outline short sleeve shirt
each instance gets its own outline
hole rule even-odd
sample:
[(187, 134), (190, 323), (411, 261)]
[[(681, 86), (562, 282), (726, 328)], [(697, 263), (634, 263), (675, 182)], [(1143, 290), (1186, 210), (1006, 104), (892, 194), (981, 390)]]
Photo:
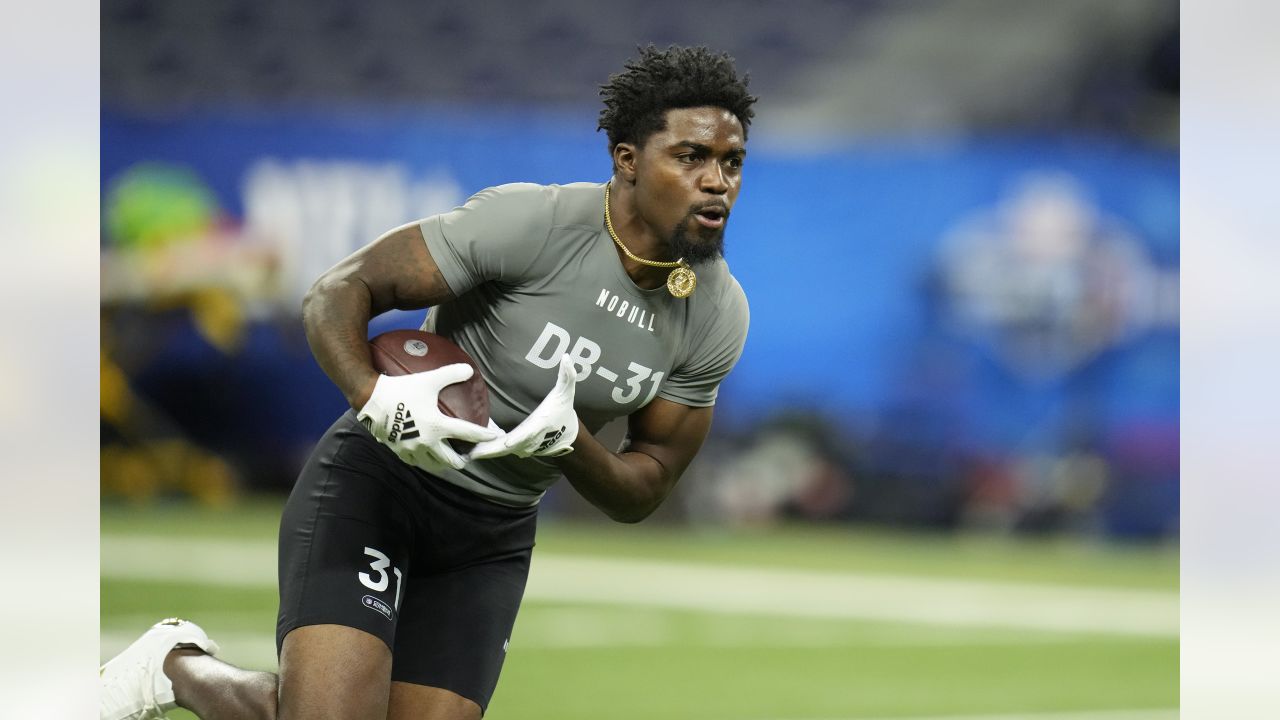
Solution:
[[(604, 225), (604, 185), (595, 182), (565, 185), (512, 184), (485, 189), (454, 210), (421, 220), (420, 226), (428, 247), (455, 299), (432, 310), (423, 328), (450, 338), (473, 357), (489, 388), (492, 420), (508, 431), (524, 419), (553, 387), (561, 355), (569, 353), (580, 370), (574, 406), (586, 429), (594, 433), (614, 418), (635, 412), (657, 397), (695, 407), (714, 405), (719, 385), (742, 353), (749, 321), (747, 298), (722, 258), (696, 266), (698, 288), (689, 298), (673, 298), (665, 288), (641, 289), (627, 275)], [(463, 471), (445, 471), (445, 479), (504, 504), (533, 505), (561, 474), (553, 464), (537, 458), (504, 457), (470, 463)]]

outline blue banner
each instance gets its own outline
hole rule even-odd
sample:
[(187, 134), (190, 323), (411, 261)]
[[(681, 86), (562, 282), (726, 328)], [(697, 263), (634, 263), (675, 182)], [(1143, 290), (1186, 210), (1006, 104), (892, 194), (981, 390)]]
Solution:
[[(746, 353), (722, 389), (717, 426), (730, 430), (801, 408), (866, 433), (891, 432), (979, 452), (1059, 451), (1089, 434), (1094, 445), (1133, 432), (1171, 435), (1176, 456), (1178, 403), (1178, 155), (1103, 139), (1038, 137), (845, 144), (820, 153), (791, 151), (777, 138), (763, 137), (750, 148), (744, 187), (727, 233), (726, 256), (751, 301), (752, 321)], [(483, 187), (513, 181), (557, 183), (606, 180), (610, 163), (604, 139), (588, 116), (507, 113), (472, 115), (427, 110), (377, 114), (205, 115), (155, 122), (102, 114), (104, 214), (121, 205), (123, 181), (143, 162), (189, 171), (207, 193), (223, 233), (280, 254), (275, 300), (287, 318), (310, 281), (332, 263), (390, 227), (453, 206)], [(317, 372), (310, 393), (330, 393)], [(316, 434), (329, 418), (316, 418), (304, 424)], [(117, 243), (108, 217), (104, 248)], [(272, 341), (244, 352), (276, 353)]]

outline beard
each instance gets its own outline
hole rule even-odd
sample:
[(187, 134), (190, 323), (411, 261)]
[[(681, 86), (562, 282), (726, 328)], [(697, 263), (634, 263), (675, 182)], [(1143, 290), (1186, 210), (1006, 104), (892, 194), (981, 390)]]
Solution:
[(699, 226), (699, 230), (691, 235), (688, 231), (689, 221), (693, 219), (693, 213), (689, 214), (675, 228), (669, 240), (669, 247), (674, 257), (683, 259), (691, 265), (707, 262), (723, 256), (724, 248), (724, 227), (710, 229)]

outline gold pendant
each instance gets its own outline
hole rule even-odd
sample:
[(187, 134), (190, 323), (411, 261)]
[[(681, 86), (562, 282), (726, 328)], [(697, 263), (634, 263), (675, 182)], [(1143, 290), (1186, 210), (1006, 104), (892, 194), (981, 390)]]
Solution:
[(697, 281), (696, 275), (690, 267), (686, 266), (681, 266), (672, 270), (667, 279), (667, 288), (671, 295), (677, 298), (685, 298), (689, 296), (694, 292)]

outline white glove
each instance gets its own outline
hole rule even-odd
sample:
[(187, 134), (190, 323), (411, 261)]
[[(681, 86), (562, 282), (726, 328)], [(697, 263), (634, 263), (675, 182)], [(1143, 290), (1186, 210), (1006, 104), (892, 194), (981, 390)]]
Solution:
[(474, 443), (501, 437), (501, 432), (442, 414), (438, 406), (438, 394), (445, 386), (471, 378), (475, 369), (464, 362), (441, 367), (430, 371), (399, 376), (380, 376), (368, 401), (358, 412), (357, 418), (377, 440), (392, 450), (403, 462), (435, 473), (446, 467), (461, 469), (467, 462), (447, 442), (451, 437)]
[(478, 443), (469, 454), (470, 459), (475, 460), (510, 455), (526, 458), (532, 456), (551, 457), (563, 455), (573, 451), (572, 443), (576, 440), (579, 428), (578, 419), (573, 406), (577, 379), (575, 365), (568, 354), (562, 356), (555, 386), (533, 412), (515, 428), (501, 437)]

